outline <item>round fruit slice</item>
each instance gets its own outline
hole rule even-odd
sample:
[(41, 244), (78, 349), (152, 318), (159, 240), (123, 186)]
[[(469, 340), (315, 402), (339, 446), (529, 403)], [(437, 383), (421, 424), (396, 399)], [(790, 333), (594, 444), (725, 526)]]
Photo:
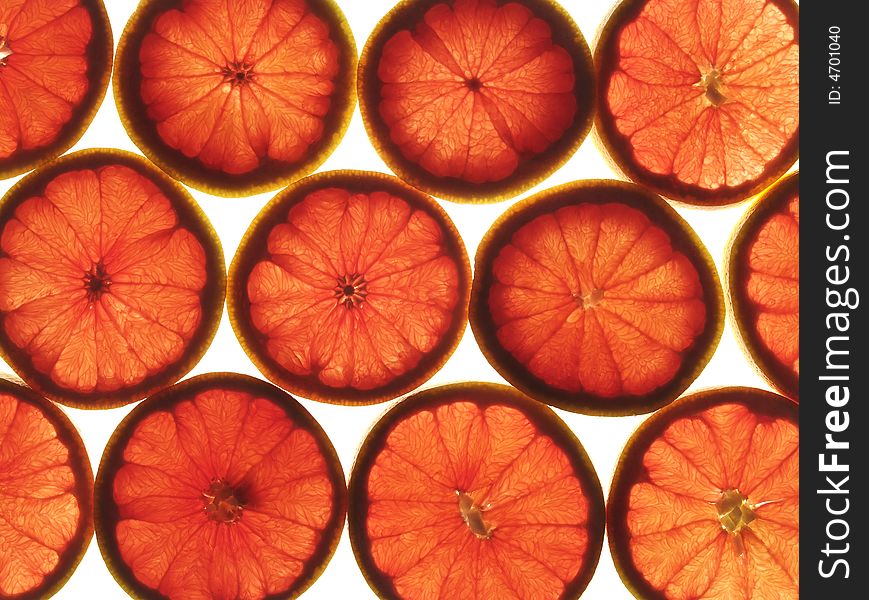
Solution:
[(119, 43), (114, 88), (119, 112), (129, 135), (141, 150), (167, 173), (187, 184), (213, 194), (228, 196), (247, 195), (277, 189), (317, 168), (337, 145), (348, 125), (355, 102), (356, 49), (352, 34), (338, 6), (331, 0), (143, 0), (130, 20)]
[(250, 358), (270, 380), (309, 399), (346, 404), (365, 404), (387, 400), (412, 390), (432, 376), (449, 358), (465, 330), (471, 275), (465, 247), (448, 215), (434, 200), (387, 175), (354, 171), (335, 171), (309, 177), (278, 195), (262, 212), (245, 235), (230, 268), (228, 309), (232, 326)]
[(9, 191), (0, 205), (0, 352), (13, 369), (37, 391), (64, 404), (81, 408), (105, 408), (135, 401), (179, 379), (201, 358), (214, 335), (221, 316), (225, 291), (225, 270), (221, 246), (210, 223), (186, 191), (140, 157), (122, 151), (101, 149), (78, 152), (64, 157), (26, 177)]
[(723, 328), (723, 296), (712, 259), (689, 225), (661, 198), (632, 184), (593, 179), (554, 188), (520, 202), (499, 218), (481, 242), (476, 256), (470, 318), (474, 334), (487, 359), (506, 380), (533, 397), (567, 410), (603, 415), (638, 414), (656, 409), (675, 399), (702, 370), (717, 345)]
[(768, 189), (748, 211), (731, 244), (728, 273), (730, 296), (736, 328), (746, 350), (765, 377), (777, 390), (794, 399), (798, 400), (799, 366), (799, 174), (795, 172)]
[(505, 199), (529, 188), (550, 175), (574, 153), (590, 129), (593, 114), (594, 82), (592, 59), (583, 36), (568, 14), (556, 3), (549, 0), (411, 0), (400, 3), (379, 24), (365, 46), (361, 59), (358, 83), (362, 116), (372, 142), (385, 162), (404, 180), (434, 195), (457, 201), (488, 201)]
[(93, 477), (88, 457), (77, 431), (61, 410), (29, 389), (15, 384), (0, 377), (0, 501), (2, 508), (0, 518), (0, 598), (41, 599), (50, 597), (62, 587), (78, 565), (90, 541), (93, 532), (92, 511)]
[(303, 407), (285, 392), (263, 381), (229, 372), (198, 376), (160, 392), (135, 408), (114, 433), (102, 457), (96, 485), (96, 532), (102, 555), (119, 584), (134, 597), (179, 599), (196, 598), (296, 598), (315, 581), (333, 554), (343, 527), (346, 510), (346, 484), (336, 453), (320, 426)]
[(615, 565), (626, 586), (639, 598), (654, 600), (693, 598), (764, 599), (786, 600), (798, 598), (799, 506), (798, 406), (780, 396), (752, 388), (726, 388), (687, 396), (649, 418), (630, 439), (618, 463), (608, 502), (608, 537)]
[(719, 205), (739, 201), (760, 192), (782, 175), (798, 157), (799, 121), (799, 57), (798, 8), (793, 0), (721, 0), (717, 2), (690, 0), (622, 0), (602, 30), (595, 50), (599, 74), (597, 130), (615, 166), (629, 177), (667, 197), (699, 205)]
[(0, 180), (26, 172), (63, 153), (76, 143), (92, 120), (106, 92), (111, 72), (113, 39), (106, 11), (102, 0), (0, 0), (0, 140)]
[(359, 451), (350, 481), (349, 535), (356, 558), (369, 584), (382, 599), (455, 598), (474, 600), (535, 598), (540, 600), (577, 599), (589, 582), (597, 564), (603, 540), (605, 513), (601, 488), (596, 473), (578, 439), (550, 408), (531, 400), (511, 388), (493, 384), (467, 383), (429, 389), (399, 403), (377, 423)]

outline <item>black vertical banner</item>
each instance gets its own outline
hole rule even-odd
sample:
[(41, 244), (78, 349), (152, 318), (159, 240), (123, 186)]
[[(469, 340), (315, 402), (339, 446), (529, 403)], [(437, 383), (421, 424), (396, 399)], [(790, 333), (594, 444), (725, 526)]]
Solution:
[(800, 196), (801, 200), (800, 345), (801, 378), (800, 401), (801, 459), (800, 544), (801, 598), (866, 598), (869, 573), (866, 564), (869, 546), (865, 524), (869, 469), (867, 387), (869, 360), (865, 307), (869, 294), (865, 284), (869, 270), (867, 247), (866, 181), (869, 176), (865, 140), (867, 104), (863, 95), (867, 40), (864, 21), (858, 13), (866, 4), (849, 0), (804, 0), (801, 4), (800, 46), (801, 116)]

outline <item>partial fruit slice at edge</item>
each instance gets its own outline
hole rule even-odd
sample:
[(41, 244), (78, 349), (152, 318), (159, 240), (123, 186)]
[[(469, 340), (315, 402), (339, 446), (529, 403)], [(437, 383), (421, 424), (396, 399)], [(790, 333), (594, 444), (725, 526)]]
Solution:
[(61, 410), (31, 390), (0, 377), (0, 535), (0, 598), (14, 598), (18, 600), (45, 599), (57, 592), (74, 572), (90, 542), (93, 531), (92, 510), (93, 476), (89, 460), (78, 432)]
[(605, 517), (602, 491), (596, 473), (579, 441), (551, 409), (504, 385), (465, 383), (428, 389), (403, 400), (378, 421), (359, 451), (350, 480), (349, 532), (354, 554), (371, 588), (382, 598), (396, 599), (437, 598), (463, 598), (469, 600), (501, 598), (576, 599), (582, 593), (594, 573), (602, 545)]
[(336, 403), (363, 404), (389, 400), (413, 389), (431, 377), (449, 358), (465, 330), (471, 277), (469, 261), (461, 237), (445, 211), (431, 198), (389, 176), (371, 172), (333, 171), (309, 177), (280, 193), (256, 219), (244, 237), (230, 268), (228, 310), (234, 331), (253, 362), (272, 381), (307, 398)]
[(744, 348), (767, 380), (784, 395), (798, 401), (799, 373), (799, 174), (796, 172), (781, 180), (763, 194), (749, 210), (739, 226), (731, 243), (727, 278), (734, 321)]
[(121, 151), (100, 149), (70, 154), (24, 178), (6, 194), (0, 207), (0, 352), (15, 371), (37, 391), (59, 402), (80, 408), (105, 408), (135, 401), (183, 376), (202, 357), (219, 324), (225, 292), (225, 270), (221, 246), (208, 220), (187, 192), (141, 157)]
[(126, 130), (140, 149), (168, 174), (198, 189), (222, 196), (244, 196), (276, 189), (316, 169), (338, 144), (349, 123), (355, 102), (356, 47), (349, 27), (338, 6), (331, 0), (144, 0), (127, 24), (118, 48), (114, 86), (116, 102)]
[(427, 192), (454, 201), (495, 201), (516, 195), (547, 177), (566, 161), (580, 145), (591, 127), (594, 97), (594, 75), (590, 51), (578, 27), (564, 9), (551, 0), (518, 0), (510, 3), (491, 0), (417, 0), (399, 3), (378, 25), (366, 44), (361, 58), (358, 83), (361, 113), (372, 143), (390, 168), (406, 181)]
[(105, 94), (111, 73), (113, 44), (111, 28), (102, 0), (21, 0), (0, 2), (0, 107), (0, 180), (25, 172), (61, 154), (75, 144), (90, 124)]
[(96, 485), (96, 533), (102, 555), (119, 584), (134, 597), (179, 599), (194, 598), (296, 598), (316, 580), (333, 554), (343, 527), (346, 510), (346, 485), (339, 460), (327, 436), (309, 413), (287, 393), (261, 380), (233, 373), (215, 373), (192, 378), (158, 393), (137, 406), (120, 424), (103, 453)]
[(626, 586), (639, 598), (654, 600), (697, 598), (769, 599), (786, 600), (798, 598), (799, 498), (798, 407), (779, 395), (755, 389), (734, 387), (702, 392), (681, 399), (649, 418), (630, 438), (619, 460), (608, 501), (608, 537), (615, 565)]
[(470, 311), (470, 324), (482, 352), (503, 377), (530, 396), (567, 410), (602, 415), (639, 414), (661, 407), (680, 395), (706, 365), (721, 336), (724, 314), (722, 290), (710, 255), (687, 223), (661, 198), (633, 184), (591, 179), (550, 189), (516, 204), (496, 221), (478, 247)]
[(719, 205), (739, 201), (760, 192), (781, 176), (798, 158), (799, 120), (799, 57), (798, 6), (791, 0), (722, 0), (718, 3), (692, 0), (622, 0), (601, 30), (594, 57), (599, 70), (597, 131), (615, 165), (631, 179), (673, 199), (700, 205)]

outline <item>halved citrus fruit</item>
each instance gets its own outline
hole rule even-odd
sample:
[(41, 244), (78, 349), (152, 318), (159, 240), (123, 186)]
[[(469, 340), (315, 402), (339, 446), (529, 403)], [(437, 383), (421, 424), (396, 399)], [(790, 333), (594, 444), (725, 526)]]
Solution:
[(590, 52), (581, 33), (567, 12), (551, 0), (406, 0), (400, 3), (380, 22), (366, 44), (360, 62), (358, 83), (361, 113), (372, 142), (385, 162), (404, 180), (429, 193), (455, 201), (487, 201), (504, 199), (524, 191), (550, 175), (575, 152), (591, 127), (594, 98), (594, 76)]
[(469, 261), (460, 236), (446, 212), (432, 199), (390, 176), (370, 172), (332, 171), (306, 178), (278, 195), (256, 219), (244, 237), (230, 268), (228, 306), (232, 327), (252, 361), (272, 381), (307, 398), (336, 403), (363, 404), (384, 401), (410, 391), (431, 377), (449, 358), (465, 330), (471, 277)]
[(735, 600), (798, 599), (799, 503), (798, 406), (778, 395), (756, 389), (736, 387), (702, 392), (681, 399), (649, 418), (631, 437), (619, 461), (608, 500), (607, 530), (612, 555), (621, 578), (637, 599), (725, 598)]
[(355, 102), (356, 47), (352, 34), (338, 6), (330, 0), (144, 0), (125, 27), (117, 52), (114, 91), (122, 121), (135, 144), (165, 172), (193, 187), (222, 196), (248, 195), (276, 189), (316, 169), (337, 145), (347, 127)]
[(207, 218), (184, 189), (140, 157), (123, 151), (101, 149), (78, 152), (61, 158), (24, 178), (7, 193), (0, 205), (0, 354), (30, 386), (52, 399), (77, 408), (106, 408), (137, 400), (183, 376), (205, 352), (221, 318), (225, 289), (225, 270), (221, 246)]
[(798, 8), (794, 0), (723, 0), (716, 2), (689, 0), (622, 0), (600, 32), (595, 57), (599, 74), (597, 131), (615, 165), (631, 179), (673, 199), (700, 205), (719, 205), (739, 201), (756, 194), (778, 179), (798, 157), (799, 121), (799, 55)]
[(93, 531), (92, 510), (93, 476), (89, 460), (78, 432), (61, 410), (29, 389), (0, 377), (0, 525), (0, 598), (43, 599), (51, 596), (61, 588), (77, 567), (90, 542)]
[(349, 533), (354, 552), (367, 581), (379, 597), (392, 599), (457, 598), (468, 600), (510, 599), (576, 599), (583, 592), (596, 568), (602, 544), (605, 520), (603, 497), (598, 478), (580, 442), (551, 409), (504, 385), (465, 383), (426, 390), (398, 403), (376, 424), (359, 451), (350, 480)]
[(111, 73), (113, 38), (103, 0), (0, 0), (0, 107), (0, 180), (26, 172), (64, 152), (79, 139), (92, 120), (105, 94)]
[(633, 184), (592, 179), (556, 187), (522, 201), (499, 218), (483, 239), (477, 251), (470, 314), (471, 329), (488, 360), (505, 379), (532, 397), (568, 410), (603, 415), (635, 414), (651, 411), (672, 401), (693, 381), (708, 361), (721, 336), (724, 315), (722, 291), (712, 259), (689, 225), (661, 198)]
[(110, 440), (102, 458), (96, 484), (96, 532), (102, 555), (119, 584), (134, 597), (179, 599), (198, 598), (295, 598), (311, 585), (326, 566), (338, 542), (346, 512), (346, 488), (343, 471), (331, 443), (313, 417), (287, 393), (261, 380), (229, 372), (197, 376), (160, 392), (137, 406), (122, 422)]
[(730, 248), (728, 279), (732, 312), (738, 332), (746, 350), (767, 380), (780, 392), (793, 399), (798, 400), (799, 368), (799, 175), (796, 171), (768, 189), (749, 210), (738, 228)]

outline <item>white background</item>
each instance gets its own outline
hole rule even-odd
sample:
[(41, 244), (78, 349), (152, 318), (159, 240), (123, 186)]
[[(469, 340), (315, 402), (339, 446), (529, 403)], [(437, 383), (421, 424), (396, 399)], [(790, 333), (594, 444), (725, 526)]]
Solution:
[[(576, 433), (593, 461), (606, 496), (619, 453), (628, 437), (645, 417), (600, 418), (557, 411)], [(338, 407), (301, 399), (304, 405), (323, 426), (336, 448), (346, 473), (350, 472), (357, 449), (372, 424), (392, 403), (367, 407)], [(228, 265), (248, 224), (274, 194), (227, 200), (190, 190), (219, 233)], [(303, 597), (307, 600), (366, 599), (375, 598), (357, 568), (345, 529), (340, 544), (327, 569)], [(708, 366), (688, 391), (727, 384), (768, 388), (747, 361), (736, 342), (728, 320), (721, 343)], [(94, 538), (78, 570), (55, 598), (66, 600), (92, 598), (110, 600), (127, 598), (105, 567)], [(711, 210), (676, 207), (701, 236), (721, 271), (727, 239), (748, 205), (744, 203), (733, 207)], [(371, 148), (357, 108), (344, 139), (320, 170), (355, 169), (391, 172)], [(423, 387), (452, 382), (472, 380), (504, 382), (481, 355), (469, 329), (448, 364)], [(211, 348), (189, 375), (215, 371), (235, 371), (261, 377), (239, 346), (225, 314)], [(130, 411), (130, 407), (101, 411), (65, 410), (80, 431), (96, 473), (105, 443), (120, 420)], [(487, 228), (514, 200), (490, 205), (461, 205), (448, 202), (442, 203), (460, 230), (471, 258)], [(555, 175), (519, 198), (557, 184), (579, 179), (615, 177), (590, 135), (576, 154)], [(96, 118), (74, 150), (97, 147), (115, 147), (138, 152), (126, 134), (115, 109), (110, 90)], [(395, 3), (381, 0), (338, 0), (352, 29), (359, 51), (378, 21)], [(583, 598), (613, 600), (631, 599), (615, 571), (605, 542), (599, 566)], [(571, 13), (591, 46), (600, 24), (610, 10), (612, 0), (563, 0), (562, 4)], [(116, 42), (136, 5), (136, 0), (105, 0)], [(5, 193), (18, 178), (0, 182), (0, 193)], [(0, 361), (0, 371), (12, 371)]]

